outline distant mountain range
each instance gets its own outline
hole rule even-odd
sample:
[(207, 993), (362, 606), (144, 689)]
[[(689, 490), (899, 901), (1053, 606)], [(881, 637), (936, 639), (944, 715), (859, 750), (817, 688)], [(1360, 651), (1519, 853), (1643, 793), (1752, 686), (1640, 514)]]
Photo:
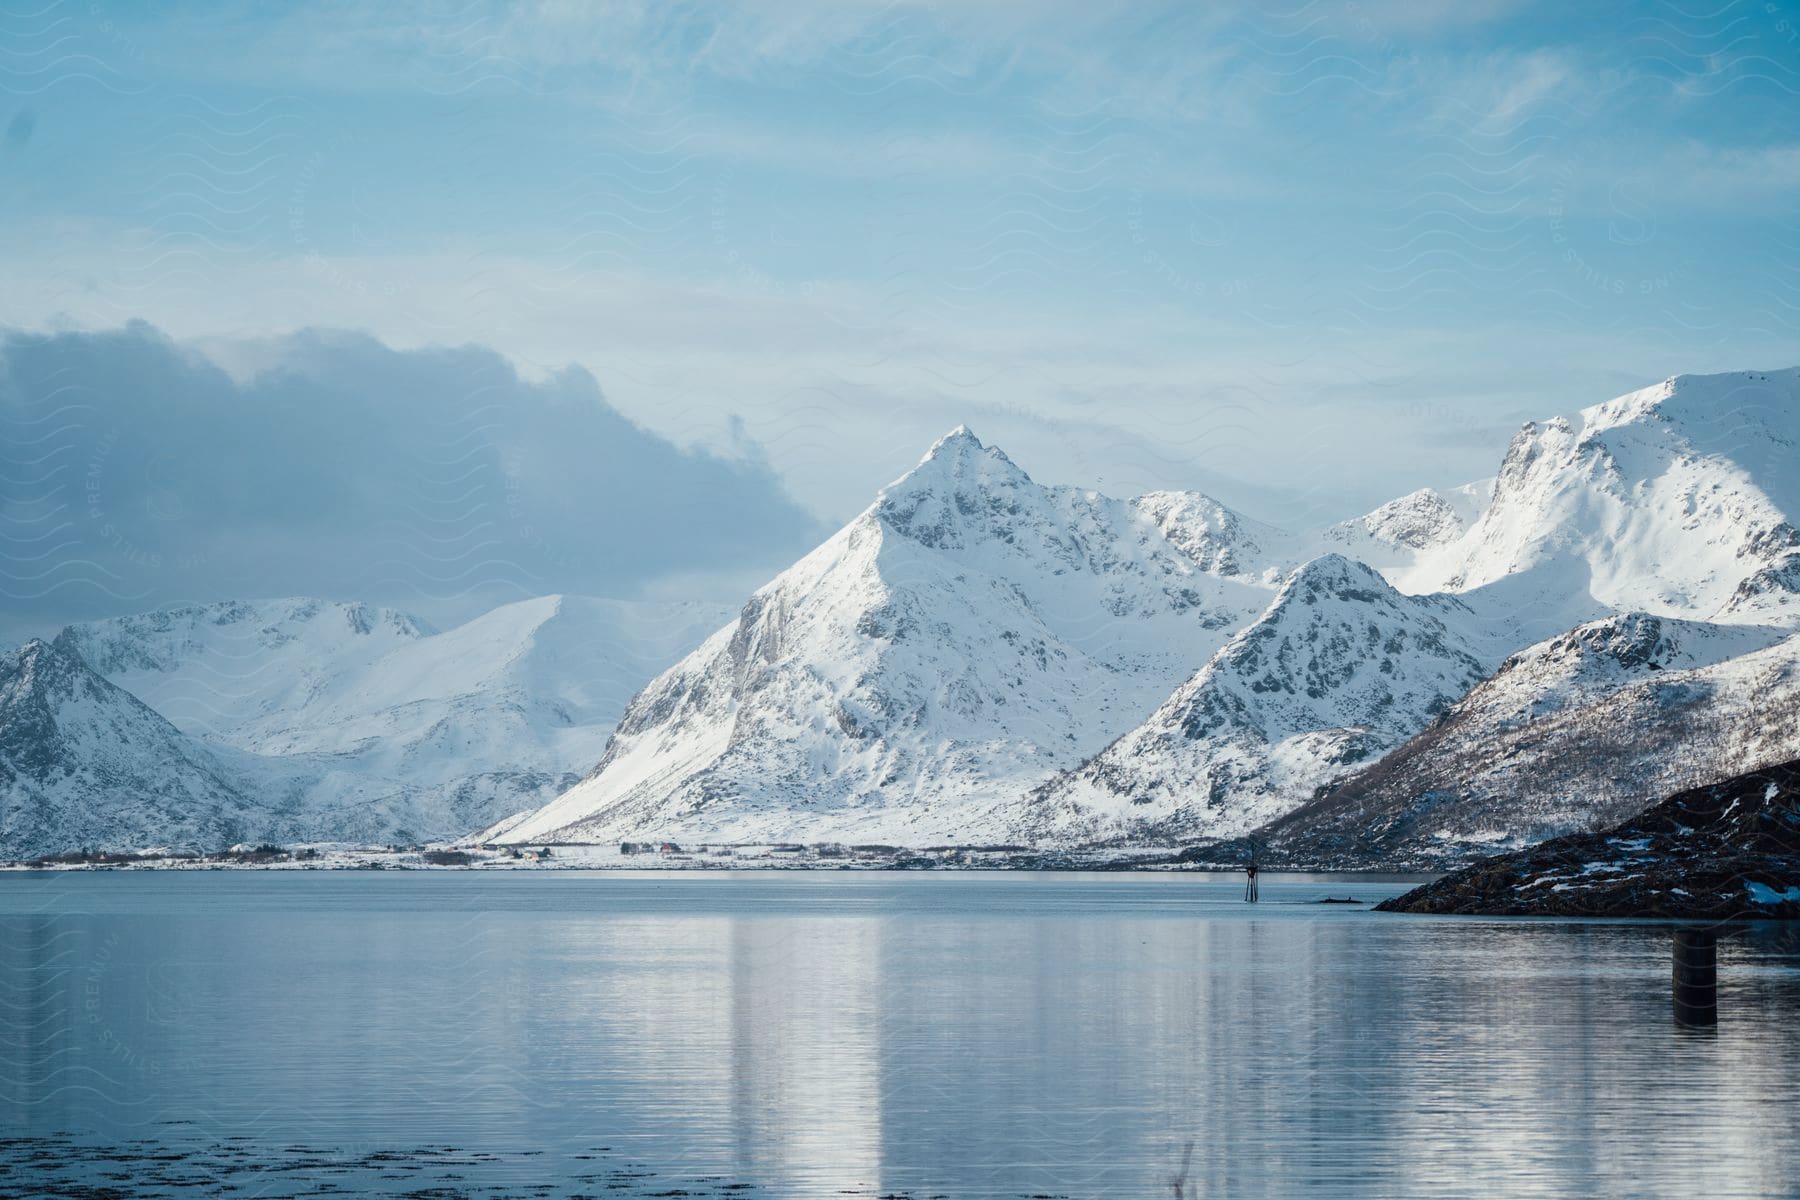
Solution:
[(216, 844), (222, 839), (418, 841), (472, 834), (518, 843), (639, 840), (1162, 845), (1242, 837), (1295, 862), (1427, 865), (1622, 818), (1675, 789), (1800, 754), (1800, 371), (1684, 377), (1520, 430), (1491, 481), (1413, 493), (1323, 531), (1279, 531), (1195, 493), (1161, 492), (1123, 501), (1078, 488), (1044, 486), (964, 428), (952, 432), (850, 524), (752, 595), (739, 611), (553, 597), (510, 605), (443, 634), (391, 610), (305, 600), (206, 605), (83, 625), (18, 650), (0, 677), (0, 852), (17, 857), (80, 845)]
[(237, 841), (414, 842), (455, 837), (556, 797), (598, 757), (635, 687), (690, 649), (727, 613), (706, 605), (650, 605), (555, 596), (510, 604), (442, 634), (407, 614), (361, 605), (298, 598), (192, 606), (67, 627), (53, 642), (29, 642), (1, 669), (0, 756), (0, 813), (0, 851), (17, 858), (83, 847), (217, 849)]

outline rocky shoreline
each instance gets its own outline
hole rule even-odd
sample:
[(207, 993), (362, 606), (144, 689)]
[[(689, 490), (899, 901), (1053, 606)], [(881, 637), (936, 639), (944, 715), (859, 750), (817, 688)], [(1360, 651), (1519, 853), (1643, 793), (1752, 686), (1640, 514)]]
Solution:
[(1637, 917), (1692, 920), (1800, 919), (1800, 760), (1676, 794), (1622, 824), (1605, 831), (1559, 837), (1530, 848), (1487, 858), (1377, 906), (1379, 911), (1442, 914), (1579, 917)]

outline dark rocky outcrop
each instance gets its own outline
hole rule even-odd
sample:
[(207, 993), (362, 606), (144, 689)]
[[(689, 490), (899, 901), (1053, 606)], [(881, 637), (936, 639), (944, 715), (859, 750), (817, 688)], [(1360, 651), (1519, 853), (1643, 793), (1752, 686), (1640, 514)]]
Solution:
[(1381, 911), (1443, 914), (1669, 918), (1716, 920), (1758, 918), (1800, 919), (1800, 760), (1679, 793), (1606, 832), (1559, 837), (1531, 848), (1488, 858), (1377, 906)]

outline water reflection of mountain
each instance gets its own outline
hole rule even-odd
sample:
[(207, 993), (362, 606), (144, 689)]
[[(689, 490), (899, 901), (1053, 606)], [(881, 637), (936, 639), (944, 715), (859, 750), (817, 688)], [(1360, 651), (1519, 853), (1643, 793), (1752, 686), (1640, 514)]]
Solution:
[(187, 1135), (329, 1145), (432, 1144), (569, 1155), (602, 1145), (666, 1179), (711, 1175), (802, 1198), (853, 1189), (951, 1195), (1156, 1195), (1187, 1162), (1187, 1194), (1604, 1194), (1650, 1178), (1672, 1192), (1778, 1192), (1800, 1173), (1800, 1135), (1791, 1122), (1792, 1080), (1800, 1075), (1800, 945), (1762, 929), (1721, 943), (1721, 1026), (1703, 1035), (1675, 1028), (1670, 1018), (1668, 929), (1653, 926), (1420, 919), (1280, 903), (1306, 897), (1298, 885), (1272, 880), (1256, 913), (1201, 884), (1019, 878), (882, 884), (829, 881), (407, 880), (344, 877), (281, 881), (239, 876), (169, 901), (187, 882), (74, 881), (62, 897), (0, 892), (0, 1124), (32, 1134), (83, 1128), (118, 1138), (158, 1136), (159, 1121), (191, 1121)]

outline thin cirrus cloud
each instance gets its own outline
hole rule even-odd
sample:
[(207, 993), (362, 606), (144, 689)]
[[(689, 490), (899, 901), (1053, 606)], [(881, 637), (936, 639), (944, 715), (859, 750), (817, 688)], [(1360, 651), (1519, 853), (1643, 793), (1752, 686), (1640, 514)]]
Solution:
[(0, 583), (11, 624), (30, 626), (183, 602), (288, 594), (381, 600), (452, 620), (495, 602), (556, 591), (629, 596), (668, 575), (768, 570), (808, 547), (819, 533), (815, 520), (792, 503), (763, 462), (685, 450), (634, 425), (607, 404), (591, 374), (574, 367), (537, 382), (522, 380), (501, 356), (479, 347), (398, 351), (362, 335), (309, 330), (249, 349), (261, 365), (234, 377), (198, 350), (141, 323), (111, 331), (0, 335), (0, 413), (7, 448), (0, 483)]

